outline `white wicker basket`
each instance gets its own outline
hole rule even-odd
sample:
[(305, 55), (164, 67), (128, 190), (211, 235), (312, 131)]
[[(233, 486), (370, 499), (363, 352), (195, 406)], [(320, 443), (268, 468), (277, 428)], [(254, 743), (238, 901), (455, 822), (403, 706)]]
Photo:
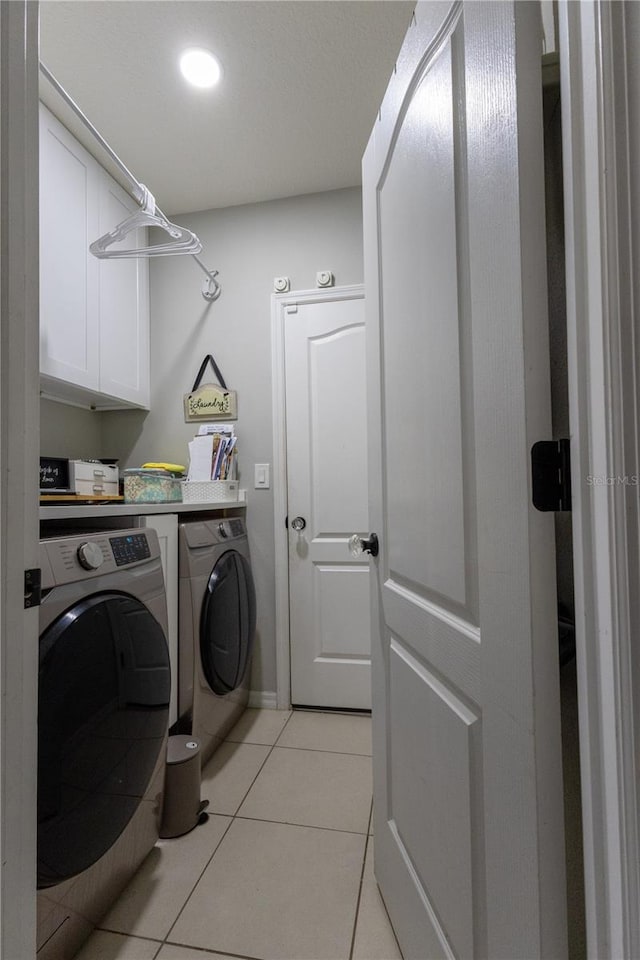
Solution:
[(239, 494), (239, 481), (233, 480), (220, 480), (216, 481), (185, 481), (182, 485), (182, 498), (184, 503), (203, 502), (237, 501)]

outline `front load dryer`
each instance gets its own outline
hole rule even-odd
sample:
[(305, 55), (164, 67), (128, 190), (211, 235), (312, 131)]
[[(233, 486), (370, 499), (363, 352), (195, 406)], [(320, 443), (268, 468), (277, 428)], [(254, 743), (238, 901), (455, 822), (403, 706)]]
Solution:
[(38, 717), (37, 960), (69, 960), (109, 908), (157, 840), (161, 814), (169, 710), (170, 682), (165, 593), (156, 531), (135, 529), (42, 540), (40, 547), (43, 595), (40, 611)]
[(200, 741), (203, 766), (246, 708), (249, 694), (250, 666), (256, 626), (256, 600), (245, 525), (241, 517), (180, 523), (179, 532), (179, 714), (183, 721), (190, 719), (192, 735)]

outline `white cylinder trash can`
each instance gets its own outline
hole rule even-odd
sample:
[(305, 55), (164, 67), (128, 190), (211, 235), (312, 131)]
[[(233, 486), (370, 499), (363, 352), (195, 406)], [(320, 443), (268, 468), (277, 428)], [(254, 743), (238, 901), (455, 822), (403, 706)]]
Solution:
[(167, 758), (165, 773), (165, 785), (163, 811), (160, 833), (160, 838), (173, 838), (183, 835), (208, 818), (207, 814), (203, 812), (208, 804), (208, 800), (200, 801), (201, 775), (200, 742), (192, 736), (176, 735), (168, 737)]

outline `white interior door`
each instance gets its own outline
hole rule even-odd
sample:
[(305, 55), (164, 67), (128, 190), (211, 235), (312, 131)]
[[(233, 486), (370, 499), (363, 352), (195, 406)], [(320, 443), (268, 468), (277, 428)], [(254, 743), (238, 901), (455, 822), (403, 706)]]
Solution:
[(373, 680), (375, 870), (405, 958), (561, 958), (566, 955), (566, 934), (553, 517), (531, 507), (530, 448), (536, 440), (550, 437), (544, 219), (539, 3), (505, 2), (419, 3), (364, 157), (364, 186), (372, 529), (380, 535), (381, 551), (375, 565)]
[[(365, 321), (362, 287), (342, 291), (338, 288), (302, 299), (285, 307), (285, 368), (289, 543), (289, 607), (291, 674), (291, 699), (294, 704), (342, 708), (371, 709), (370, 644), (370, 573), (367, 558), (352, 558), (347, 543), (353, 532), (365, 534), (368, 528), (368, 512)], [(296, 517), (304, 521), (304, 528), (296, 531)]]

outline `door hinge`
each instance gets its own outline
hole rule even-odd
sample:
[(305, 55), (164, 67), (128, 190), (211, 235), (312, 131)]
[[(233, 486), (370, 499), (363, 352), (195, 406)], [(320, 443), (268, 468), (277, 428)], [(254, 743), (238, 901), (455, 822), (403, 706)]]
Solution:
[(571, 511), (571, 503), (570, 441), (566, 438), (550, 441), (540, 441), (534, 444), (531, 450), (532, 478), (532, 498), (534, 506), (541, 511)]
[(24, 608), (26, 609), (40, 605), (41, 601), (41, 568), (25, 569), (24, 576)]

